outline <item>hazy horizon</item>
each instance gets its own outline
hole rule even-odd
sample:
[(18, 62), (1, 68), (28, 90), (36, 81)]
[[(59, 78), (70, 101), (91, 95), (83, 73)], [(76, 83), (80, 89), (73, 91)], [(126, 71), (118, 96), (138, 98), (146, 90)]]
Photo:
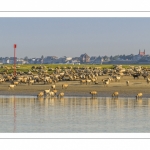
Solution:
[(0, 18), (0, 29), (1, 33), (0, 40), (0, 49), (1, 53), (0, 57), (13, 57), (13, 44), (17, 44), (17, 52), (16, 56), (23, 59), (26, 55), (30, 58), (35, 57), (37, 58), (42, 56), (54, 56), (61, 57), (63, 56), (78, 57), (82, 54), (86, 53), (90, 56), (101, 56), (108, 55), (106, 56), (123, 55), (138, 54), (139, 50), (144, 51), (145, 48), (146, 54), (149, 54), (150, 46), (149, 42), (150, 36), (150, 29), (149, 31), (150, 23), (150, 18), (112, 18), (114, 17), (106, 18), (107, 17), (101, 18), (59, 18), (53, 17), (55, 18)]

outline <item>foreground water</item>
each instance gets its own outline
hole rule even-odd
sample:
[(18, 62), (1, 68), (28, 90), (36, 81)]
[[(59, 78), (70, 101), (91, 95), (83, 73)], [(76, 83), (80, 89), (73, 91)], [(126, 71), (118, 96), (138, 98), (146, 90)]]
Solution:
[(0, 132), (7, 133), (13, 133), (11, 132), (20, 133), (74, 133), (118, 133), (122, 132), (126, 133), (145, 132), (150, 133), (150, 99), (143, 99), (137, 100), (134, 98), (120, 98), (116, 100), (109, 98), (96, 98), (94, 99), (82, 97), (66, 97), (61, 99), (57, 99), (43, 98), (38, 99), (34, 97), (4, 96), (0, 96)]

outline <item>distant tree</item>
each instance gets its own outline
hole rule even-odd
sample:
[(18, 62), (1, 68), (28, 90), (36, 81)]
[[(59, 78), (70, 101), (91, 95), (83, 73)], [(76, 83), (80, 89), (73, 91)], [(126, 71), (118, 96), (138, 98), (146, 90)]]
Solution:
[(108, 60), (108, 56), (105, 55), (103, 58), (106, 62)]
[(117, 55), (113, 57), (113, 60), (117, 60), (119, 57), (119, 55)]

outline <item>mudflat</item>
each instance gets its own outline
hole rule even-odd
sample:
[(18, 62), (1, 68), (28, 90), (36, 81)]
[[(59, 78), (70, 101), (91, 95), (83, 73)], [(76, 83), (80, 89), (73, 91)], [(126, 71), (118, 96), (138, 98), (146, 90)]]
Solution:
[[(142, 76), (139, 77), (139, 79), (135, 79), (131, 76), (122, 76), (120, 82), (118, 82), (112, 81), (108, 86), (104, 86), (102, 79), (105, 79), (109, 77), (107, 76), (98, 76), (98, 84), (96, 84), (92, 83), (87, 85), (85, 84), (80, 84), (80, 81), (60, 81), (56, 83), (56, 90), (58, 90), (58, 92), (56, 93), (63, 92), (65, 93), (65, 96), (82, 96), (89, 97), (91, 96), (89, 92), (94, 90), (98, 92), (98, 97), (111, 97), (112, 93), (117, 91), (118, 92), (120, 97), (134, 97), (138, 94), (137, 93), (141, 92), (143, 93), (143, 97), (147, 97), (146, 98), (150, 97), (150, 86)], [(0, 84), (0, 95), (21, 95), (38, 96), (36, 95), (40, 92), (51, 88), (51, 84), (37, 83), (30, 85), (22, 83), (15, 87), (13, 91), (13, 89), (8, 89), (8, 86), (11, 84), (8, 82), (3, 82), (1, 83)], [(67, 89), (62, 89), (62, 84), (63, 84), (66, 83), (69, 85)], [(127, 79), (130, 82), (128, 87), (126, 84)]]

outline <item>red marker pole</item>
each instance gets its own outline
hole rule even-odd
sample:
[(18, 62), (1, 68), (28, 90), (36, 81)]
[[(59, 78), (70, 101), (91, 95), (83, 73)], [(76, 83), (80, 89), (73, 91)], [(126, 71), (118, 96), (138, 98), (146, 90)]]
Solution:
[(15, 43), (14, 45), (14, 76), (16, 76), (16, 49), (17, 45)]

